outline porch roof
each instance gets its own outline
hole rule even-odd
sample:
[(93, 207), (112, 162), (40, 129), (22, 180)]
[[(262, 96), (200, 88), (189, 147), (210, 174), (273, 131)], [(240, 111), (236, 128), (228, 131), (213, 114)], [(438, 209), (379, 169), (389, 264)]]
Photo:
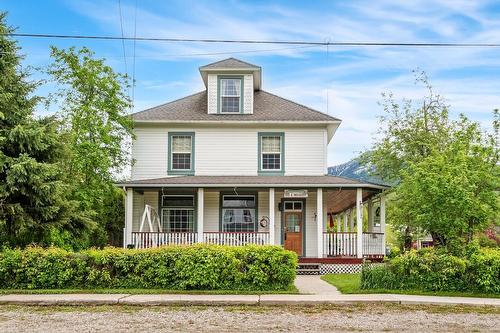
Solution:
[(389, 188), (388, 186), (342, 177), (323, 175), (325, 176), (177, 176), (149, 179), (134, 180), (118, 183), (117, 186), (130, 187), (163, 187), (167, 186), (172, 187), (257, 187), (304, 187), (345, 188), (362, 188), (383, 190)]

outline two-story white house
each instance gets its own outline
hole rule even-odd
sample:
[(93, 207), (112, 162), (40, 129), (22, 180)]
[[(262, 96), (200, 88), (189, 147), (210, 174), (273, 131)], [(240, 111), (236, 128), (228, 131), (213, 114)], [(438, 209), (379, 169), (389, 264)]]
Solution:
[[(173, 244), (186, 244), (199, 242), (234, 245), (253, 244), (277, 244), (296, 252), (302, 262), (333, 263), (346, 262), (359, 263), (365, 257), (381, 258), (385, 251), (385, 202), (383, 192), (385, 186), (327, 175), (327, 146), (332, 140), (341, 120), (262, 90), (262, 71), (260, 67), (232, 58), (198, 68), (206, 89), (198, 93), (133, 114), (136, 137), (132, 147), (133, 166), (131, 180), (120, 184), (126, 192), (124, 246), (142, 248)], [(363, 224), (363, 210), (367, 216)]]

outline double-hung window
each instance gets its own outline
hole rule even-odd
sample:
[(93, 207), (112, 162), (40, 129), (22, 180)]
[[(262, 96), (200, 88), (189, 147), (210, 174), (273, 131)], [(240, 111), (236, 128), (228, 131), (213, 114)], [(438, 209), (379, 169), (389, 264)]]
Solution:
[(178, 173), (184, 174), (187, 173), (194, 173), (194, 133), (169, 133), (169, 172), (173, 174)]
[(256, 195), (223, 195), (222, 200), (222, 232), (254, 232), (256, 224)]
[(259, 145), (260, 149), (259, 154), (259, 171), (263, 173), (269, 172), (274, 173), (283, 173), (284, 169), (283, 161), (284, 155), (284, 137), (283, 133), (259, 133)]
[(193, 195), (163, 195), (161, 200), (162, 206), (161, 214), (162, 232), (195, 232), (194, 217), (194, 212), (195, 208)]
[(242, 90), (242, 78), (220, 78), (219, 84), (220, 94), (220, 113), (228, 113), (232, 114), (236, 113), (240, 113), (242, 106), (241, 94)]

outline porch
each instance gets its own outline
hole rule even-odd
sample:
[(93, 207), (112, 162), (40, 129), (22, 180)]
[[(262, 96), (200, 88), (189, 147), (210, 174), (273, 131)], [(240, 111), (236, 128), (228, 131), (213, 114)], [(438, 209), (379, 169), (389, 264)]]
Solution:
[[(323, 176), (313, 177), (302, 177), (303, 183), (297, 183), (297, 177), (290, 176), (268, 177), (250, 177), (256, 181), (242, 184), (232, 187), (219, 183), (224, 179), (230, 182), (232, 177), (214, 177), (184, 176), (160, 179), (155, 187), (140, 181), (124, 185), (127, 193), (126, 202), (126, 225), (124, 229), (124, 246), (133, 247), (138, 249), (171, 245), (185, 245), (197, 243), (237, 246), (250, 244), (263, 245), (279, 245), (296, 252), (302, 260), (321, 258), (338, 262), (345, 259), (382, 258), (385, 254), (385, 199), (382, 186), (342, 179), (341, 185), (338, 177)], [(279, 178), (284, 184), (273, 184), (269, 181)], [(311, 178), (323, 184), (311, 187)], [(268, 184), (260, 184), (256, 178), (264, 178)], [(176, 184), (181, 180), (190, 180), (189, 184)], [(199, 184), (203, 177), (205, 183)]]

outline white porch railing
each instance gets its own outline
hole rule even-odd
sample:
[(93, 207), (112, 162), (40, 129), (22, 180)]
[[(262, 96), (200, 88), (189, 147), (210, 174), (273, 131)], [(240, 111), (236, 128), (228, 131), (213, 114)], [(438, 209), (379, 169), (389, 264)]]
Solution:
[[(325, 257), (357, 257), (357, 233), (353, 232), (343, 232), (339, 233), (331, 232), (325, 232), (323, 235), (323, 252)], [(369, 256), (383, 256), (385, 253), (383, 246), (383, 233), (362, 233), (362, 252), (364, 257)]]
[(357, 253), (357, 234), (353, 232), (345, 232), (337, 233), (325, 232), (323, 235), (324, 239), (323, 241), (324, 251), (324, 255), (328, 257), (336, 256), (340, 256), (355, 257)]
[(132, 244), (134, 244), (137, 249), (149, 248), (167, 245), (186, 245), (198, 242), (197, 241), (197, 233), (185, 232), (170, 233), (166, 232), (132, 232)]
[[(186, 245), (196, 243), (198, 239), (197, 233), (187, 233), (155, 232), (132, 232), (132, 244), (134, 244), (137, 249), (149, 248), (170, 245)], [(268, 245), (270, 242), (269, 233), (265, 232), (203, 232), (203, 243), (222, 245), (239, 246), (250, 244), (263, 245)]]
[(383, 244), (383, 239), (384, 233), (363, 233), (363, 256), (381, 256), (385, 255), (385, 250)]
[(203, 232), (203, 242), (210, 244), (225, 245), (236, 246), (240, 246), (250, 244), (263, 245), (267, 245), (270, 243), (269, 232)]

